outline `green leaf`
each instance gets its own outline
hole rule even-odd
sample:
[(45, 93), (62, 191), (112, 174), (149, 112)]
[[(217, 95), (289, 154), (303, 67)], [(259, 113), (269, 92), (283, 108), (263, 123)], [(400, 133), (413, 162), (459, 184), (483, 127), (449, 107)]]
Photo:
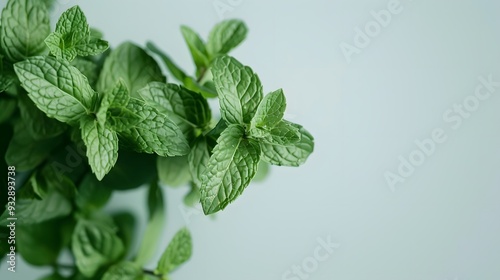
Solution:
[(286, 109), (286, 100), (282, 88), (265, 96), (259, 105), (255, 114), (252, 120), (252, 126), (262, 128), (272, 128), (282, 120)]
[(299, 130), (300, 141), (286, 144), (265, 142), (261, 142), (262, 156), (262, 160), (274, 165), (283, 166), (299, 166), (305, 162), (314, 149), (314, 138), (308, 131), (298, 124), (288, 123)]
[(191, 91), (181, 86), (174, 84), (168, 84), (156, 82), (153, 82), (148, 84), (145, 88), (140, 90), (139, 93), (146, 103), (156, 108), (160, 111), (176, 121), (177, 125), (185, 132), (192, 132), (194, 128), (204, 128), (211, 122), (211, 111), (206, 100), (199, 94)]
[(214, 27), (211, 31), (208, 38), (207, 46), (207, 50), (210, 55), (214, 58), (220, 54), (227, 54), (229, 51), (237, 46), (245, 39), (248, 32), (246, 25), (242, 21), (238, 20), (227, 20), (221, 22)]
[(208, 139), (205, 137), (200, 137), (195, 140), (192, 148), (190, 154), (189, 152), (188, 158), (189, 170), (193, 181), (196, 186), (201, 186), (201, 178), (205, 171), (211, 154), (210, 153), (215, 145), (208, 144)]
[(151, 42), (147, 42), (146, 46), (149, 50), (160, 57), (161, 59), (165, 64), (172, 75), (180, 82), (182, 82), (188, 77), (186, 73), (175, 64), (169, 56), (162, 51), (155, 45)]
[(108, 109), (113, 108), (117, 108), (121, 109), (127, 105), (130, 97), (128, 91), (124, 82), (120, 79), (113, 89), (104, 92), (98, 111), (96, 115), (98, 120), (101, 125), (105, 124), (107, 118)]
[(181, 31), (184, 38), (187, 44), (194, 62), (198, 69), (208, 67), (209, 61), (208, 54), (204, 43), (197, 33), (187, 26), (181, 26)]
[(87, 148), (86, 154), (89, 160), (92, 171), (96, 176), (99, 181), (109, 172), (116, 162), (118, 157), (118, 138), (116, 132), (110, 129), (106, 126), (101, 126), (96, 119), (87, 118), (82, 119), (80, 128), (82, 133), (82, 138)]
[(183, 82), (184, 86), (188, 89), (195, 92), (200, 93), (203, 97), (208, 98), (214, 98), (218, 96), (215, 88), (211, 82), (206, 82), (202, 85), (196, 81), (191, 77), (186, 77)]
[(118, 132), (123, 132), (131, 129), (137, 126), (141, 122), (142, 118), (137, 114), (131, 110), (127, 108), (110, 108), (107, 113), (107, 121), (109, 125), (113, 129)]
[(122, 79), (129, 90), (131, 96), (136, 97), (138, 90), (144, 87), (151, 81), (165, 82), (166, 78), (162, 74), (161, 70), (155, 60), (151, 57), (141, 48), (129, 42), (122, 44), (117, 48), (111, 52), (105, 62), (98, 81), (97, 88), (99, 92), (103, 92), (115, 86), (119, 79)]
[(12, 76), (1, 72), (0, 70), (0, 93), (1, 93), (9, 89), (10, 86), (15, 82), (15, 78)]
[(257, 137), (261, 136), (263, 142), (277, 145), (286, 146), (297, 142), (301, 139), (301, 135), (298, 128), (291, 123), (286, 121), (282, 121), (269, 130), (265, 130), (257, 128), (250, 130), (250, 134), (255, 133)]
[(63, 12), (56, 25), (56, 30), (48, 36), (45, 42), (51, 52), (59, 59), (70, 61), (74, 60), (77, 55), (84, 56), (95, 55), (105, 52), (109, 47), (108, 42), (97, 38), (91, 38), (90, 28), (83, 12), (77, 5)]
[(158, 157), (157, 163), (157, 167), (159, 179), (161, 183), (171, 187), (178, 187), (187, 184), (191, 178), (188, 165), (187, 156), (181, 156), (177, 157)]
[(79, 209), (89, 212), (92, 212), (98, 210), (103, 207), (107, 203), (111, 196), (112, 190), (101, 182), (96, 179), (96, 177), (91, 174), (87, 174), (82, 181), (78, 189), (78, 194), (76, 197), (75, 202)]
[(134, 261), (137, 265), (142, 266), (146, 264), (152, 257), (157, 249), (157, 245), (158, 239), (163, 230), (165, 223), (165, 209), (164, 202), (163, 193), (161, 189), (155, 181), (150, 186), (148, 194), (148, 207), (149, 217), (148, 222), (140, 247), (138, 254)]
[(15, 71), (23, 86), (28, 92), (30, 97), (38, 108), (44, 112), (49, 116), (63, 122), (74, 124), (78, 122), (82, 116), (88, 113), (93, 107), (96, 98), (95, 93), (89, 84), (87, 78), (74, 67), (65, 62), (52, 57), (34, 57), (22, 62), (15, 63)]
[(72, 207), (69, 201), (65, 197), (55, 190), (50, 190), (44, 199), (40, 200), (36, 199), (28, 199), (22, 198), (17, 200), (16, 216), (18, 223), (30, 225), (47, 221), (59, 217), (67, 216), (71, 213)]
[(18, 103), (20, 111), (21, 118), (25, 125), (32, 138), (39, 140), (52, 138), (57, 136), (61, 134), (66, 130), (67, 126), (56, 119), (50, 118), (35, 105), (35, 104), (28, 96), (24, 91), (23, 91), (18, 94)]
[(268, 176), (270, 172), (271, 167), (270, 164), (261, 160), (259, 163), (257, 174), (255, 176), (253, 180), (253, 182), (261, 182), (265, 180)]
[(165, 275), (169, 273), (185, 262), (191, 257), (192, 253), (192, 239), (190, 234), (187, 228), (183, 228), (177, 232), (167, 247), (158, 263), (155, 274)]
[(214, 62), (212, 70), (214, 82), (219, 95), (221, 112), (222, 117), (230, 124), (246, 124), (250, 122), (256, 111), (258, 106), (262, 99), (263, 95), (261, 82), (256, 74), (254, 74), (251, 68), (244, 66), (234, 58), (227, 56), (217, 58)]
[(6, 5), (1, 14), (0, 37), (0, 46), (9, 59), (14, 62), (21, 61), (29, 57), (41, 54), (45, 51), (44, 39), (50, 34), (49, 15), (46, 5), (41, 1), (35, 0), (9, 0)]
[(60, 137), (55, 139), (35, 140), (29, 133), (22, 121), (17, 121), (14, 127), (14, 136), (11, 140), (5, 155), (5, 159), (8, 165), (15, 166), (18, 171), (27, 171), (36, 167), (49, 156), (54, 148), (61, 144), (62, 140)]
[(165, 115), (161, 113), (153, 107), (146, 105), (145, 102), (138, 99), (132, 98), (128, 104), (128, 108), (137, 114), (141, 119), (139, 123), (129, 130), (119, 133), (125, 141), (137, 151), (149, 153), (155, 153), (161, 156), (177, 156), (186, 155), (189, 151), (189, 146), (179, 127)]
[(18, 225), (16, 229), (16, 243), (18, 252), (26, 262), (32, 265), (39, 266), (51, 265), (55, 263), (63, 246), (62, 238), (59, 226), (60, 220), (54, 220), (37, 224), (25, 225)]
[(135, 264), (131, 262), (123, 262), (118, 264), (114, 265), (107, 270), (102, 279), (105, 280), (140, 280), (144, 279), (144, 274), (141, 268)]
[(71, 63), (71, 65), (77, 68), (81, 73), (87, 77), (89, 84), (93, 87), (96, 85), (98, 78), (99, 69), (98, 65), (94, 62), (88, 59), (79, 57), (76, 57)]
[(124, 249), (122, 241), (118, 237), (114, 228), (108, 224), (96, 221), (79, 220), (75, 228), (72, 238), (72, 249), (78, 269), (85, 277), (93, 277), (98, 270), (104, 266), (112, 263), (122, 256)]
[(261, 153), (259, 144), (253, 139), (243, 139), (244, 129), (237, 125), (230, 125), (220, 136), (207, 165), (206, 172), (202, 175), (201, 196), (201, 201), (205, 214), (211, 214), (223, 209), (240, 195), (249, 184), (251, 180), (256, 174)]

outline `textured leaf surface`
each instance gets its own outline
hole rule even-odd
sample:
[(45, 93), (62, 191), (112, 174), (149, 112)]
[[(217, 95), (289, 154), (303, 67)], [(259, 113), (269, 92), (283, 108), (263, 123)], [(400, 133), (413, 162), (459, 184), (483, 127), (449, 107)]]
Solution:
[(141, 268), (135, 264), (131, 262), (123, 262), (118, 264), (114, 265), (107, 270), (102, 279), (105, 280), (144, 280), (144, 274)]
[(305, 129), (300, 125), (289, 123), (293, 126), (297, 128), (301, 139), (297, 142), (286, 144), (263, 142), (261, 143), (262, 153), (262, 160), (274, 165), (283, 166), (298, 166), (304, 163), (307, 159), (314, 149), (314, 139), (312, 135)]
[(128, 108), (137, 114), (141, 119), (134, 127), (119, 134), (127, 141), (127, 143), (134, 147), (137, 151), (149, 153), (156, 153), (162, 156), (179, 156), (189, 154), (189, 146), (181, 131), (177, 125), (166, 116), (153, 107), (146, 105), (143, 101), (133, 98), (128, 103)]
[(66, 130), (67, 126), (56, 119), (50, 118), (34, 104), (34, 103), (24, 91), (18, 95), (18, 101), (20, 112), (21, 118), (26, 126), (27, 130), (34, 139), (46, 139), (54, 137), (61, 134)]
[(212, 70), (215, 86), (219, 95), (221, 111), (221, 115), (228, 123), (235, 124), (240, 124), (249, 123), (253, 117), (263, 97), (263, 92), (261, 83), (257, 75), (253, 72), (251, 68), (244, 66), (234, 58), (227, 56), (223, 56), (214, 61)]
[(97, 120), (86, 118), (82, 120), (80, 128), (81, 130), (82, 138), (87, 148), (87, 152), (86, 152), (92, 171), (96, 176), (99, 181), (109, 172), (116, 162), (118, 157), (118, 138), (116, 132), (105, 126), (100, 125)]
[(207, 165), (206, 173), (202, 176), (201, 195), (201, 201), (205, 214), (210, 214), (222, 210), (239, 196), (249, 184), (251, 180), (256, 174), (261, 152), (258, 143), (250, 139), (243, 139), (244, 129), (237, 125), (231, 125), (223, 132), (219, 138)]
[(272, 128), (283, 119), (284, 113), (286, 109), (286, 100), (283, 91), (280, 89), (265, 96), (261, 102), (258, 107), (255, 115), (252, 120), (252, 124), (257, 127), (268, 128)]
[(141, 48), (129, 42), (127, 42), (114, 49), (106, 60), (102, 69), (97, 86), (98, 91), (103, 92), (115, 86), (119, 79), (122, 79), (130, 92), (131, 96), (137, 96), (137, 90), (138, 90), (144, 87), (150, 82), (154, 81), (163, 82), (166, 80), (155, 60), (151, 57)]
[(100, 54), (108, 49), (108, 42), (95, 38), (91, 38), (91, 32), (85, 16), (82, 10), (77, 5), (63, 12), (56, 25), (56, 30), (48, 36), (45, 42), (53, 54), (59, 59), (71, 61), (75, 59), (77, 55), (86, 56)]
[(45, 49), (44, 39), (50, 34), (49, 15), (46, 5), (42, 1), (34, 0), (9, 0), (1, 15), (0, 36), (0, 45), (4, 52), (11, 60), (15, 62), (23, 60), (31, 56), (42, 54)]
[(176, 233), (172, 240), (167, 247), (162, 256), (155, 271), (156, 274), (167, 274), (169, 273), (185, 262), (191, 257), (192, 253), (192, 241), (191, 236), (189, 232), (185, 227)]
[(214, 57), (220, 54), (226, 54), (232, 49), (239, 45), (246, 37), (248, 30), (246, 26), (242, 21), (238, 20), (226, 20), (216, 25), (212, 30), (209, 35), (207, 46), (208, 53), (213, 57)]
[(53, 57), (34, 57), (22, 62), (15, 63), (15, 70), (23, 86), (28, 92), (30, 97), (38, 108), (44, 112), (49, 116), (63, 122), (74, 123), (79, 121), (79, 119), (91, 109), (95, 99), (95, 94), (93, 90), (90, 86), (86, 77), (74, 67), (63, 61), (60, 61)]
[(204, 128), (211, 120), (211, 112), (206, 99), (199, 94), (182, 87), (175, 84), (168, 84), (156, 82), (152, 82), (146, 87), (138, 92), (148, 104), (155, 107), (163, 113), (170, 117), (174, 118), (179, 121), (175, 122), (182, 128), (192, 130), (195, 128)]
[(114, 228), (107, 224), (97, 221), (79, 220), (74, 230), (72, 238), (72, 249), (78, 269), (85, 277), (93, 277), (99, 268), (112, 262), (119, 258), (123, 253), (124, 248), (122, 242), (117, 236)]

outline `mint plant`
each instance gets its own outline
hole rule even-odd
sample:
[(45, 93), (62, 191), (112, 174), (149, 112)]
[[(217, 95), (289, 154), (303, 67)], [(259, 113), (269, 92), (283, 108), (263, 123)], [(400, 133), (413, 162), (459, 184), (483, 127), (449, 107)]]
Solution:
[[(248, 28), (240, 20), (227, 20), (215, 25), (205, 42), (192, 28), (182, 25), (181, 30), (196, 69), (193, 75), (186, 74), (166, 53), (150, 42), (143, 48), (129, 41), (111, 49), (101, 32), (90, 27), (82, 10), (76, 5), (62, 14), (51, 33), (49, 20), (50, 1), (26, 0), (9, 0), (0, 17), (0, 126), (2, 133), (0, 144), (5, 160), (1, 162), (9, 183), (3, 191), (14, 199), (1, 198), (5, 209), (0, 218), (1, 254), (19, 254), (31, 265), (53, 267), (53, 273), (40, 279), (169, 279), (171, 273), (189, 259), (192, 253), (191, 235), (185, 227), (178, 231), (152, 270), (148, 269), (165, 225), (164, 187), (189, 187), (183, 202), (190, 207), (200, 203), (206, 215), (217, 213), (236, 200), (254, 179), (265, 177), (270, 165), (299, 167), (315, 149), (312, 135), (300, 125), (285, 120), (286, 100), (282, 88), (265, 94), (258, 74), (228, 54), (246, 38)], [(114, 192), (132, 189), (147, 186), (148, 224), (139, 237), (140, 245), (138, 251), (133, 251), (136, 218), (128, 211), (112, 213), (103, 210)], [(219, 98), (220, 115), (209, 107), (209, 98)], [(16, 225), (16, 237), (13, 242), (8, 237), (13, 217)], [(60, 253), (67, 248), (71, 253), (71, 260), (60, 259)], [(169, 82), (157, 60), (163, 63), (169, 77), (177, 82)]]

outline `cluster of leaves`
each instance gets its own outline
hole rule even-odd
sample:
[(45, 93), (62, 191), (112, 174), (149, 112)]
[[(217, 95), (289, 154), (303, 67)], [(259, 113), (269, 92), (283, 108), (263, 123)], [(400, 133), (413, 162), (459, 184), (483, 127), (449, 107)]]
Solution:
[[(195, 75), (189, 76), (152, 42), (144, 49), (130, 42), (124, 43), (111, 50), (100, 32), (90, 27), (84, 14), (78, 6), (69, 9), (61, 15), (54, 32), (50, 32), (48, 1), (28, 0), (9, 0), (0, 17), (0, 128), (3, 134), (0, 144), (5, 157), (2, 167), (14, 166), (18, 172), (15, 211), (7, 206), (0, 219), (0, 224), (5, 225), (8, 217), (15, 214), (18, 224), (16, 247), (26, 261), (34, 265), (51, 265), (55, 273), (43, 279), (148, 279), (152, 277), (167, 279), (170, 272), (189, 259), (191, 252), (191, 238), (187, 229), (180, 230), (165, 250), (153, 272), (143, 268), (153, 256), (165, 222), (165, 211), (162, 186), (190, 186), (184, 202), (191, 207), (200, 202), (206, 215), (222, 210), (239, 196), (254, 178), (264, 177), (269, 165), (298, 166), (304, 163), (314, 148), (313, 137), (301, 126), (283, 119), (287, 101), (281, 89), (264, 96), (262, 84), (255, 72), (227, 54), (245, 39), (248, 30), (242, 21), (228, 20), (217, 24), (210, 33), (206, 43), (190, 27), (182, 26), (181, 30), (196, 67)], [(115, 190), (138, 188), (144, 185), (148, 186), (149, 220), (138, 251), (134, 253), (131, 247), (134, 234), (135, 217), (127, 212), (109, 214), (102, 210)], [(69, 248), (74, 258), (73, 273), (67, 278), (60, 275), (59, 255), (64, 248)], [(208, 103), (209, 98), (219, 98), (221, 119), (214, 119)], [(169, 83), (152, 54), (163, 61), (170, 75), (180, 83)], [(0, 253), (7, 253), (7, 242), (2, 242)], [(7, 228), (1, 226), (0, 236), (7, 237)]]

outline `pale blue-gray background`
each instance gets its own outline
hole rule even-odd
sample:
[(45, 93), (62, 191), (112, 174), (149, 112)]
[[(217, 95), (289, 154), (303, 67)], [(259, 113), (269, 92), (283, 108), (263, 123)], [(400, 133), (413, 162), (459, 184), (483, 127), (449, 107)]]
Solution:
[[(491, 75), (500, 82), (500, 1), (468, 0), (461, 1), (401, 0), (403, 10), (348, 64), (339, 47), (341, 41), (352, 44), (356, 26), (362, 28), (372, 19), (369, 11), (385, 9), (390, 0), (323, 1), (203, 0), (164, 1), (100, 0), (60, 1), (55, 10), (56, 14), (78, 3), (87, 15), (89, 23), (103, 31), (113, 47), (128, 39), (142, 45), (151, 39), (168, 52), (178, 64), (190, 71), (194, 69), (179, 30), (180, 24), (187, 24), (206, 37), (211, 27), (221, 19), (213, 5), (223, 3), (235, 5), (222, 17), (243, 19), (251, 30), (246, 42), (232, 54), (259, 73), (266, 92), (283, 87), (288, 100), (287, 118), (304, 125), (316, 137), (316, 151), (302, 168), (274, 168), (267, 182), (249, 186), (241, 197), (213, 220), (179, 205), (186, 189), (168, 190), (168, 224), (160, 248), (164, 248), (176, 230), (187, 224), (193, 235), (194, 253), (191, 261), (173, 274), (171, 279), (186, 280), (208, 279), (227, 280), (281, 280), (286, 270), (312, 256), (319, 239), (329, 235), (341, 246), (308, 277), (313, 280), (496, 280), (500, 278), (500, 88), (487, 100), (455, 131), (442, 118), (443, 113), (472, 94), (479, 83), (478, 77)], [(400, 155), (407, 157), (416, 148), (414, 140), (428, 138), (435, 128), (443, 128), (449, 138), (393, 193), (383, 177), (386, 171), (396, 172)], [(132, 207), (145, 223), (144, 189), (115, 195), (110, 210)], [(34, 270), (20, 262), (15, 279), (32, 279)], [(1, 275), (11, 276), (2, 263)]]

